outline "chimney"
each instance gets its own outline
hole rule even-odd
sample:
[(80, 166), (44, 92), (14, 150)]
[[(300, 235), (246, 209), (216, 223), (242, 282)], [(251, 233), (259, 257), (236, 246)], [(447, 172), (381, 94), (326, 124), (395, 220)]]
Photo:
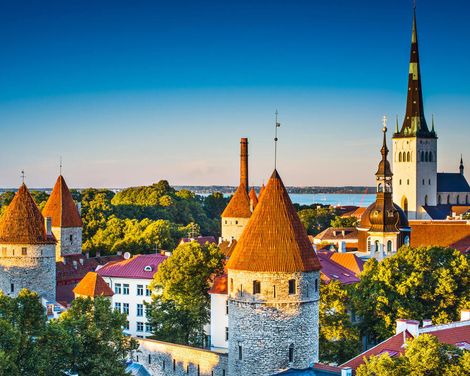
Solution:
[(240, 145), (240, 185), (245, 185), (247, 192), (248, 192), (249, 183), (248, 178), (248, 139), (246, 138), (241, 138)]
[(423, 319), (423, 323), (422, 327), (424, 327), (422, 328), (432, 326), (433, 324), (431, 319)]
[(52, 218), (50, 217), (45, 217), (45, 229), (47, 237), (52, 235)]
[(344, 367), (346, 368), (341, 368), (341, 376), (352, 376), (352, 368), (350, 367)]
[(461, 314), (460, 321), (466, 321), (470, 320), (470, 309), (463, 309), (462, 311), (461, 309)]
[(419, 333), (419, 321), (413, 320), (400, 319), (396, 320), (396, 334), (402, 333), (404, 333), (406, 329), (414, 338), (418, 337)]

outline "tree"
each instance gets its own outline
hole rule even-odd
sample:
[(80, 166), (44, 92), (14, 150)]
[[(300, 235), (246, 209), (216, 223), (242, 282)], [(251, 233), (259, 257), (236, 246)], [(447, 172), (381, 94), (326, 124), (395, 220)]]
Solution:
[(384, 339), (393, 334), (396, 320), (400, 318), (421, 320), (426, 319), (432, 319), (434, 323), (445, 323), (458, 320), (460, 310), (470, 305), (470, 270), (468, 259), (458, 251), (453, 249), (440, 247), (421, 247), (417, 248), (403, 247), (395, 255), (378, 262), (374, 259), (369, 260), (365, 265), (362, 273), (360, 282), (356, 284), (353, 296), (354, 305), (358, 314), (363, 318), (362, 325), (364, 334), (376, 339)]
[(215, 244), (207, 244), (203, 246), (196, 242), (192, 242), (178, 246), (170, 257), (160, 265), (151, 286), (154, 292), (152, 303), (148, 304), (149, 312), (149, 318), (154, 331), (154, 335), (157, 339), (196, 346), (203, 346), (204, 338), (203, 326), (209, 322), (210, 299), (208, 292), (210, 286), (211, 278), (222, 271), (224, 256)]
[(390, 357), (388, 353), (383, 354), (379, 356), (372, 356), (362, 365), (356, 371), (356, 376), (421, 376), (462, 375), (468, 373), (453, 373), (467, 368), (469, 359), (468, 352), (465, 354), (455, 346), (439, 343), (437, 337), (427, 334), (422, 334), (416, 338), (408, 340), (403, 356), (395, 357)]
[(347, 217), (335, 216), (335, 218), (331, 220), (330, 225), (332, 227), (338, 228), (347, 227), (355, 227), (357, 224), (357, 218), (352, 216)]
[(94, 299), (86, 298), (78, 298), (73, 301), (71, 308), (60, 316), (56, 324), (52, 326), (49, 332), (52, 333), (51, 339), (62, 338), (68, 346), (59, 346), (52, 340), (44, 340), (56, 353), (55, 359), (57, 364), (62, 359), (66, 359), (67, 369), (74, 373), (85, 376), (127, 375), (123, 366), (130, 353), (138, 348), (138, 343), (130, 337), (124, 335), (122, 329), (126, 323), (126, 316), (111, 308), (111, 301), (103, 297), (98, 297)]
[(334, 216), (334, 210), (330, 208), (318, 207), (313, 209), (303, 209), (298, 212), (301, 221), (307, 231), (308, 235), (316, 235), (327, 228)]
[(218, 192), (214, 192), (207, 196), (204, 200), (204, 209), (209, 217), (210, 218), (215, 218), (219, 219), (223, 211), (228, 203), (228, 198), (225, 198), (222, 193)]
[(343, 287), (339, 281), (333, 280), (326, 284), (320, 283), (320, 313), (319, 317), (320, 327), (320, 360), (323, 362), (341, 364), (359, 353), (361, 344), (358, 329), (352, 325), (351, 319), (348, 313), (349, 297), (347, 290)]

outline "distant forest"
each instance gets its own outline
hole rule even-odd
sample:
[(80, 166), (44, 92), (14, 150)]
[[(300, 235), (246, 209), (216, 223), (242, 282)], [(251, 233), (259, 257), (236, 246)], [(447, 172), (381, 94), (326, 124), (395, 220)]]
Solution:
[[(302, 194), (362, 194), (367, 193), (372, 194), (376, 193), (376, 187), (358, 186), (341, 186), (337, 187), (331, 186), (332, 187), (324, 186), (304, 186), (300, 187), (294, 186), (285, 187), (289, 193)], [(214, 192), (220, 192), (224, 194), (231, 194), (238, 188), (234, 186), (174, 186), (174, 188), (178, 190), (183, 189), (191, 191), (197, 194), (210, 194)], [(260, 188), (259, 186), (255, 186), (255, 190), (258, 192)]]

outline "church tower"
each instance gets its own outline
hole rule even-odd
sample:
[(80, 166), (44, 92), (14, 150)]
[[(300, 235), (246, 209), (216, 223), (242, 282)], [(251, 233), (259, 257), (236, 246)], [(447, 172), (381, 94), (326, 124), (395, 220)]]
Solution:
[(258, 203), (227, 264), (228, 275), (229, 367), (229, 375), (265, 376), (274, 374), (285, 368), (306, 368), (314, 362), (318, 362), (319, 330), (319, 302), (320, 264), (306, 233), (279, 175), (275, 169), (263, 193), (263, 197)]
[(393, 202), (392, 196), (393, 176), (387, 156), (389, 152), (386, 142), (386, 135), (387, 129), (384, 117), (383, 140), (383, 144), (381, 150), (381, 158), (376, 175), (376, 201), (369, 206), (363, 214), (360, 222), (357, 228), (358, 232), (358, 247), (360, 252), (369, 252), (371, 257), (380, 259), (393, 254), (403, 245), (409, 245), (410, 241), (410, 229), (408, 223), (407, 217), (399, 206)]
[(62, 261), (63, 256), (73, 255), (82, 253), (82, 228), (83, 224), (78, 210), (63, 176), (61, 174), (57, 180), (50, 196), (42, 212), (44, 216), (52, 218), (52, 232), (57, 240), (56, 251), (56, 261)]
[(393, 137), (393, 164), (395, 177), (393, 181), (393, 201), (402, 208), (409, 219), (426, 219), (427, 215), (424, 206), (435, 206), (437, 202), (437, 136), (434, 129), (434, 120), (430, 131), (426, 122), (423, 105), (422, 85), (420, 69), (416, 15), (416, 10), (414, 10), (413, 17), (411, 52), (409, 69), (407, 103), (405, 116), (402, 127), (398, 130), (398, 120), (396, 131)]
[(252, 213), (252, 207), (251, 200), (248, 193), (249, 186), (248, 175), (248, 138), (241, 138), (240, 145), (240, 183), (234, 194), (221, 216), (222, 220), (222, 240), (230, 242), (234, 240), (238, 241)]
[(20, 188), (0, 219), (0, 289), (5, 295), (16, 296), (22, 288), (26, 288), (37, 293), (50, 301), (55, 303), (56, 280), (55, 239), (51, 229), (51, 218), (44, 218), (24, 183)]

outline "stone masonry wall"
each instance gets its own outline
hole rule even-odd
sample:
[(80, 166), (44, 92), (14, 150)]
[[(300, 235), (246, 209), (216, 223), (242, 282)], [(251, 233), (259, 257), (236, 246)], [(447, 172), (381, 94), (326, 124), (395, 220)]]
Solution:
[[(318, 361), (319, 280), (319, 272), (299, 273), (265, 273), (228, 270), (229, 284), (229, 375), (243, 375), (264, 376), (271, 375), (283, 369), (290, 368), (306, 368), (312, 363)], [(253, 280), (259, 281), (261, 286), (261, 293), (253, 295)], [(289, 294), (289, 282), (292, 279), (296, 281), (296, 290), (294, 294)], [(293, 361), (289, 362), (289, 347), (293, 345)]]
[(140, 346), (133, 359), (144, 365), (152, 376), (213, 376), (228, 376), (228, 365), (227, 354), (217, 353), (212, 351), (180, 345), (148, 339), (141, 339), (137, 338)]
[[(0, 288), (5, 294), (16, 297), (21, 289), (25, 288), (36, 292), (50, 301), (55, 301), (56, 281), (55, 247), (53, 244), (37, 245), (0, 244)], [(26, 248), (26, 255), (23, 254), (23, 248)]]
[(249, 218), (222, 218), (222, 237), (224, 241), (239, 240), (240, 237), (245, 227), (248, 222)]
[(82, 227), (52, 227), (52, 231), (54, 235), (57, 240), (56, 249), (56, 261), (62, 261), (62, 256), (74, 255), (82, 253)]

